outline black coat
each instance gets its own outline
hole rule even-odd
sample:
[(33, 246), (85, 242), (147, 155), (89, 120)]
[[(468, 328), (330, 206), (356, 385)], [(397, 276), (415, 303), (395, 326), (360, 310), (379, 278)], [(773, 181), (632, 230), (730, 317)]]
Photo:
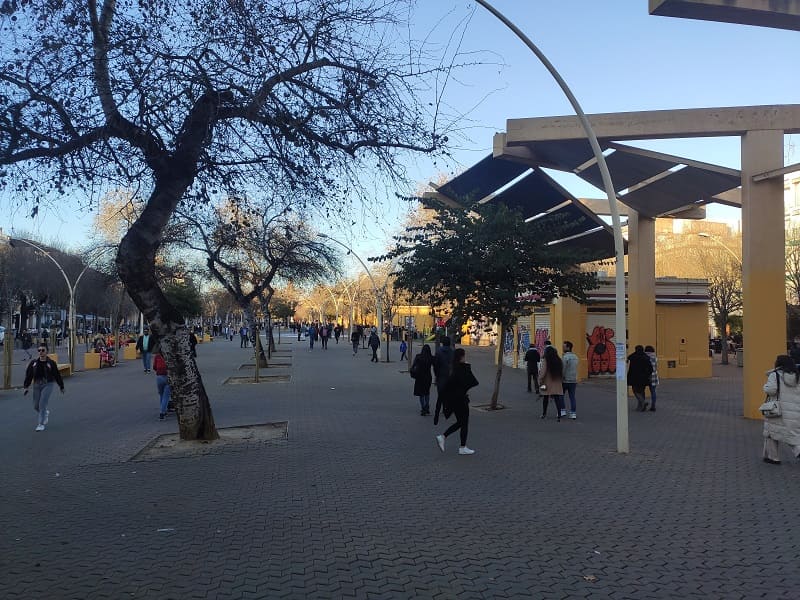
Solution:
[(419, 353), (414, 359), (412, 365), (412, 369), (415, 373), (415, 379), (413, 395), (418, 396), (422, 396), (429, 395), (432, 382), (432, 376), (431, 369), (433, 362), (431, 357), (424, 357)]
[(634, 388), (643, 388), (650, 384), (652, 371), (652, 364), (648, 355), (642, 351), (636, 351), (628, 357), (629, 367), (627, 377), (627, 384)]
[(452, 370), (443, 390), (445, 415), (447, 417), (453, 411), (460, 407), (465, 407), (469, 404), (468, 390), (480, 384), (471, 371), (471, 366), (467, 363), (457, 363), (453, 365)]

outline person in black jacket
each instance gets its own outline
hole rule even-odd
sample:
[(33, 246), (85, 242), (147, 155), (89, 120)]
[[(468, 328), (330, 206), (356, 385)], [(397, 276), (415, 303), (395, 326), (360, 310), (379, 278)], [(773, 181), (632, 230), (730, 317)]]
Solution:
[(434, 415), (434, 425), (438, 424), (440, 414), (442, 407), (443, 391), (450, 375), (453, 363), (453, 350), (451, 346), (449, 337), (444, 336), (441, 341), (441, 345), (436, 354), (433, 361), (433, 368), (436, 379), (437, 398)]
[(539, 362), (541, 361), (541, 357), (537, 349), (533, 343), (531, 343), (524, 357), (524, 360), (526, 364), (527, 374), (527, 391), (532, 393), (532, 386), (531, 384), (532, 378), (535, 385), (535, 389), (538, 391), (539, 387), (538, 378)]
[(431, 369), (433, 361), (430, 345), (424, 344), (421, 351), (415, 358), (410, 369), (411, 376), (415, 379), (413, 394), (419, 397), (420, 407), (421, 407), (420, 416), (426, 416), (430, 415), (429, 405), (430, 399), (430, 390), (432, 383), (432, 376)]
[(47, 348), (41, 344), (38, 348), (38, 358), (31, 361), (27, 366), (24, 382), (24, 396), (28, 393), (31, 383), (33, 383), (33, 407), (38, 416), (36, 431), (43, 431), (49, 420), (49, 412), (48, 408), (49, 398), (52, 392), (54, 383), (58, 385), (63, 395), (64, 392), (64, 384), (56, 363), (47, 356)]
[(460, 440), (459, 455), (470, 455), (476, 452), (466, 446), (468, 432), (469, 410), (469, 398), (467, 394), (470, 388), (477, 386), (478, 382), (471, 370), (471, 366), (465, 362), (465, 352), (463, 348), (458, 348), (453, 353), (453, 367), (443, 391), (443, 407), (446, 419), (451, 411), (458, 420), (441, 435), (436, 435), (436, 441), (441, 451), (445, 452), (445, 443), (446, 437), (460, 429)]
[(650, 358), (645, 352), (643, 345), (636, 345), (634, 353), (629, 356), (627, 360), (629, 364), (627, 376), (627, 383), (632, 389), (637, 401), (637, 411), (642, 412), (646, 410), (648, 405), (645, 401), (645, 388), (651, 383), (652, 365)]

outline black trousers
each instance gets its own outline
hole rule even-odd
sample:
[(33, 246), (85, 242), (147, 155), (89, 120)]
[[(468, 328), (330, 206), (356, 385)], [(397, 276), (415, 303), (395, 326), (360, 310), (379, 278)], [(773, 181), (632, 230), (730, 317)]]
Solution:
[(467, 404), (462, 404), (454, 408), (453, 414), (456, 416), (456, 422), (445, 431), (443, 435), (446, 437), (458, 430), (460, 430), (460, 446), (466, 446), (468, 432), (469, 418), (469, 408)]
[(376, 347), (371, 347), (372, 351), (372, 355), (371, 362), (379, 362), (378, 355), (377, 357), (377, 352), (378, 348)]
[(535, 372), (527, 372), (527, 391), (532, 392), (532, 384), (531, 386), (532, 379), (536, 387), (537, 392), (539, 386), (538, 379), (538, 374)]

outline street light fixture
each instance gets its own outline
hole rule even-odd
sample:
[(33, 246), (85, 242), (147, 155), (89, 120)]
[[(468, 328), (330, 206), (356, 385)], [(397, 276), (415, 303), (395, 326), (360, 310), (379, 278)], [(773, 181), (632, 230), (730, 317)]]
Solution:
[(363, 260), (348, 246), (339, 240), (324, 233), (318, 233), (318, 237), (329, 240), (341, 246), (356, 258), (364, 269), (370, 279), (376, 299), (376, 318), (379, 332), (383, 332), (382, 303), (382, 299), (381, 294), (371, 272)]
[(742, 261), (741, 257), (737, 254), (717, 237), (713, 235), (706, 232), (700, 232), (696, 234), (702, 238), (710, 239), (722, 247), (730, 254), (734, 257), (739, 266), (742, 267)]
[[(57, 260), (44, 248), (35, 243), (25, 239), (19, 238), (9, 238), (8, 243), (11, 247), (15, 247), (15, 243), (19, 242), (28, 245), (41, 253), (53, 262), (65, 280), (69, 293), (68, 325), (69, 329), (68, 353), (70, 368), (73, 372), (75, 368), (75, 348), (76, 344), (75, 325), (75, 291), (80, 281), (91, 265), (87, 263), (76, 278), (74, 283), (70, 282), (69, 278)], [(103, 252), (109, 248), (102, 248)]]

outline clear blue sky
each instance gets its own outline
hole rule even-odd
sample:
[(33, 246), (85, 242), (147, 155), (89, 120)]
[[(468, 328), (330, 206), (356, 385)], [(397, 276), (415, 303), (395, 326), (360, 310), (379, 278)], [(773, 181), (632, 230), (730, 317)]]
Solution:
[[(562, 74), (587, 113), (744, 105), (800, 103), (800, 81), (797, 76), (799, 32), (652, 16), (647, 13), (648, 0), (492, 0), (495, 6), (524, 30)], [(491, 152), (493, 133), (505, 130), (505, 119), (573, 114), (568, 101), (542, 65), (505, 27), (477, 3), (460, 0), (420, 0), (413, 16), (413, 36), (419, 38), (428, 33), (430, 42), (445, 44), (454, 28), (467, 19), (461, 42), (462, 62), (474, 60), (489, 63), (461, 70), (444, 91), (443, 101), (455, 112), (468, 114), (468, 126), (450, 165), (434, 164), (424, 158), (409, 159), (409, 172), (414, 179), (425, 183), (441, 172), (458, 173)], [(636, 142), (642, 146), (734, 168), (739, 168), (739, 138)], [(362, 257), (379, 254), (406, 209), (386, 202), (373, 214), (363, 216), (368, 225), (352, 233), (342, 232), (339, 238), (352, 244)], [(92, 220), (87, 214), (76, 217), (65, 207), (58, 217), (50, 212), (34, 224), (21, 213), (8, 215), (0, 223), (4, 231), (14, 227), (41, 232), (45, 238), (58, 237), (77, 244)], [(709, 218), (737, 219), (736, 213), (728, 209), (709, 209)], [(575, 195), (602, 197), (602, 192), (585, 187), (569, 188)], [(793, 136), (798, 148), (787, 157), (789, 163), (800, 162), (800, 136)]]

